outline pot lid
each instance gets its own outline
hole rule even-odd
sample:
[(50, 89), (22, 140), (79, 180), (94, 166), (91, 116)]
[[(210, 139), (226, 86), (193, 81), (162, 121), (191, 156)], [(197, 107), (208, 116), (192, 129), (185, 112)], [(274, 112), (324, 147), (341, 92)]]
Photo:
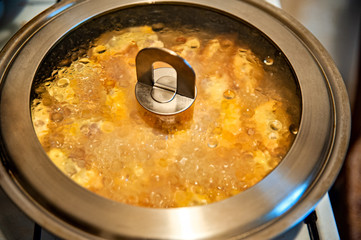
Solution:
[[(220, 3), (216, 1), (158, 1), (152, 2), (112, 1), (103, 1), (102, 6), (93, 1), (73, 2), (65, 1), (48, 10), (28, 24), (3, 50), (1, 65), (2, 74), (1, 111), (2, 162), (0, 175), (2, 187), (21, 208), (43, 226), (66, 238), (78, 239), (87, 238), (122, 238), (184, 239), (267, 237), (274, 236), (301, 219), (309, 212), (328, 189), (339, 171), (347, 146), (350, 124), (350, 116), (347, 95), (341, 78), (333, 63), (318, 42), (301, 26), (282, 11), (262, 2), (252, 1)], [(216, 15), (222, 16), (212, 23), (239, 32), (240, 25), (224, 24), (231, 22), (242, 22), (243, 29), (248, 29), (246, 36), (252, 36), (259, 41), (274, 45), (291, 67), (302, 96), (302, 113), (299, 131), (292, 147), (279, 166), (262, 181), (246, 191), (226, 200), (205, 206), (175, 209), (150, 209), (117, 203), (93, 194), (75, 184), (58, 170), (49, 160), (38, 140), (33, 128), (30, 112), (33, 87), (38, 85), (60, 61), (64, 59), (72, 47), (87, 46), (89, 40), (96, 36), (113, 26), (109, 18), (123, 25), (117, 27), (129, 27), (140, 21), (159, 21), (162, 12), (176, 18), (184, 15), (182, 26), (187, 20), (194, 24), (194, 18), (210, 17)], [(142, 11), (148, 12), (139, 19), (133, 13)], [(206, 28), (213, 18), (208, 21), (196, 23)], [(203, 15), (194, 15), (200, 11)], [(123, 17), (117, 19), (118, 14)]]

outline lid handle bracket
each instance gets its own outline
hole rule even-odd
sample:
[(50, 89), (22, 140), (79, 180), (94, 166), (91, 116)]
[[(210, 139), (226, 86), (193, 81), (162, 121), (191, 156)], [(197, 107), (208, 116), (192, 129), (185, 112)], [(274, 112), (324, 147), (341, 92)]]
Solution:
[[(140, 51), (136, 57), (136, 69), (138, 81), (135, 88), (135, 94), (138, 101), (145, 109), (154, 113), (162, 115), (173, 115), (181, 112), (189, 108), (193, 103), (196, 97), (195, 74), (189, 63), (173, 51), (163, 48), (145, 48)], [(153, 69), (153, 62), (163, 62), (168, 64), (174, 68), (168, 67)]]

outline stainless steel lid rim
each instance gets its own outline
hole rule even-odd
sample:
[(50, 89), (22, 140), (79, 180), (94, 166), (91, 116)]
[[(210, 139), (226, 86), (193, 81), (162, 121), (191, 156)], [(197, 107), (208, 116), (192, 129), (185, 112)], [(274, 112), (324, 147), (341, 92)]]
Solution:
[(65, 0), (45, 10), (30, 21), (25, 24), (8, 42), (3, 48), (0, 52), (0, 83), (2, 88), (2, 82), (6, 77), (7, 69), (10, 68), (13, 61), (16, 57), (19, 51), (26, 43), (30, 38), (36, 34), (38, 30), (42, 28), (45, 25), (52, 21), (52, 19), (58, 16), (70, 8), (75, 5), (75, 1), (69, 0)]
[[(302, 36), (302, 42), (298, 35), (283, 29), (284, 37), (275, 36), (276, 40), (272, 38), (276, 29), (266, 31), (290, 60), (300, 81), (304, 102), (304, 112), (300, 132), (290, 152), (278, 168), (257, 185), (233, 198), (206, 206), (180, 209), (150, 209), (128, 206), (104, 199), (81, 188), (70, 181), (49, 161), (35, 135), (29, 114), (21, 113), (29, 108), (31, 82), (38, 64), (54, 42), (67, 32), (66, 30), (54, 36), (47, 36), (48, 26), (43, 26), (34, 38), (29, 39), (19, 52), (12, 67), (19, 67), (26, 62), (24, 58), (25, 53), (31, 53), (32, 60), (23, 70), (32, 74), (20, 73), (13, 69), (9, 69), (9, 74), (1, 80), (2, 86), (7, 89), (1, 92), (1, 130), (6, 146), (9, 151), (8, 158), (13, 159), (24, 158), (24, 153), (29, 159), (36, 158), (39, 165), (35, 167), (24, 160), (15, 160), (15, 169), (38, 193), (31, 197), (35, 199), (41, 197), (43, 201), (52, 203), (64, 216), (54, 216), (57, 220), (44, 225), (56, 234), (70, 233), (69, 226), (59, 226), (57, 221), (66, 221), (68, 217), (85, 225), (79, 228), (72, 227), (86, 236), (94, 234), (109, 238), (128, 237), (166, 239), (241, 238), (245, 237), (260, 238), (274, 236), (303, 217), (317, 202), (327, 190), (337, 174), (346, 150), (345, 145), (348, 139), (349, 125), (348, 126), (349, 109), (346, 103), (341, 100), (345, 98), (345, 92), (338, 73), (332, 70), (334, 66), (329, 57), (317, 52), (313, 54), (312, 48), (321, 49), (309, 34)], [(329, 154), (325, 154), (325, 149), (319, 149), (311, 154), (302, 152), (302, 145), (310, 147), (311, 138), (319, 142), (327, 141), (323, 147), (329, 148)], [(320, 83), (311, 84), (312, 76), (305, 71), (305, 64), (310, 59), (318, 64), (312, 70)], [(49, 218), (40, 215), (53, 214), (51, 206), (41, 206), (45, 208), (30, 216), (42, 221)], [(68, 14), (61, 14), (48, 23), (50, 24), (63, 22), (63, 29), (75, 28), (75, 25), (62, 20)], [(14, 179), (6, 175), (2, 177), (1, 182), (10, 193), (13, 191), (25, 194), (28, 190), (15, 190), (8, 187)], [(286, 42), (290, 39), (296, 39), (298, 47), (304, 46), (301, 52), (306, 60), (302, 59)], [(300, 158), (309, 159), (312, 154), (316, 158), (303, 168), (306, 173), (301, 174), (297, 173), (297, 167), (302, 166)], [(229, 7), (225, 7), (216, 1), (198, 1), (210, 8), (217, 6), (223, 11), (228, 11)], [(246, 2), (231, 2), (228, 6), (234, 4), (239, 9), (239, 4), (257, 6), (258, 1), (248, 1)], [(262, 30), (269, 24), (256, 20), (250, 23)], [(329, 128), (331, 132), (326, 132), (313, 137), (308, 136), (319, 127), (324, 131)], [(24, 146), (18, 143), (24, 136), (28, 136), (27, 141), (32, 143), (32, 147)], [(314, 87), (322, 88), (320, 95), (315, 97), (309, 91)], [(245, 17), (247, 22), (254, 18), (244, 10), (240, 13), (240, 18)], [(95, 2), (83, 1), (82, 7), (93, 9)], [(40, 45), (34, 42), (42, 36), (51, 42)], [(311, 48), (304, 49), (306, 45), (303, 38), (310, 39)], [(107, 9), (113, 4), (117, 6), (114, 1), (104, 1)], [(326, 101), (331, 102), (331, 109), (322, 109)], [(16, 119), (11, 122), (3, 117), (3, 113)], [(325, 119), (318, 117), (317, 121), (313, 120), (319, 110)], [(23, 94), (15, 100), (12, 98), (19, 90)], [(290, 158), (300, 155), (295, 165)], [(286, 207), (278, 207), (287, 202), (287, 195), (291, 199)], [(39, 175), (36, 180), (32, 175), (45, 172), (46, 176)], [(75, 4), (71, 10), (75, 13), (80, 10)], [(314, 164), (325, 165), (324, 169), (320, 166), (315, 171)], [(280, 21), (266, 16), (274, 24)], [(88, 17), (81, 16), (86, 19), (96, 15), (93, 11)], [(290, 184), (280, 186), (280, 182), (290, 182)], [(268, 199), (267, 203), (261, 202), (262, 197)], [(135, 3), (150, 4), (146, 0)], [(20, 129), (23, 133), (12, 134)], [(316, 181), (315, 191), (311, 188)], [(50, 190), (58, 193), (58, 195), (51, 194)], [(316, 103), (319, 98), (323, 104)], [(311, 103), (315, 101), (316, 109)], [(270, 11), (281, 11), (270, 8)], [(295, 24), (287, 22), (287, 26)], [(335, 138), (333, 143), (327, 142)], [(264, 204), (263, 209), (257, 209)], [(2, 171), (5, 166), (0, 166)]]

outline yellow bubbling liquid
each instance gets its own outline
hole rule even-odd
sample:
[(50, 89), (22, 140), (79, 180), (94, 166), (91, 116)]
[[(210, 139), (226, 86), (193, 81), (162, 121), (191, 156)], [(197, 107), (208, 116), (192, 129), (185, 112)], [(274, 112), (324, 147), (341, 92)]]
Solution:
[[(265, 71), (265, 63), (254, 55), (251, 50), (240, 46), (229, 36), (204, 37), (169, 31), (164, 33), (154, 32), (149, 25), (105, 33), (96, 40), (85, 57), (75, 60), (68, 66), (58, 68), (48, 80), (36, 88), (37, 97), (33, 99), (31, 108), (34, 127), (41, 143), (49, 157), (60, 170), (80, 185), (97, 194), (119, 202), (140, 206), (159, 208), (182, 207), (207, 204), (225, 199), (252, 187), (274, 169), (286, 154), (294, 140), (300, 116), (300, 101), (293, 90), (275, 83), (279, 79)], [(135, 57), (139, 50), (146, 47), (166, 47), (176, 52), (188, 61), (196, 72), (197, 98), (191, 109), (178, 116), (162, 117), (150, 113), (140, 107), (133, 94), (136, 82)], [(272, 65), (275, 60), (267, 59), (266, 66)]]

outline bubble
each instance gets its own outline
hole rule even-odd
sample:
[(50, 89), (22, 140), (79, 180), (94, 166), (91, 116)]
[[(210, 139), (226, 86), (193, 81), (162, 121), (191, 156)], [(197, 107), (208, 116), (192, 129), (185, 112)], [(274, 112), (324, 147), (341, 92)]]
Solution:
[(144, 173), (144, 169), (140, 166), (136, 166), (134, 169), (134, 174), (138, 177), (142, 176)]
[(134, 67), (135, 65), (135, 59), (133, 58), (131, 58), (126, 61), (129, 66)]
[(122, 79), (122, 80), (118, 82), (119, 86), (125, 88), (129, 86), (130, 85), (129, 81), (125, 80), (127, 79)]
[(102, 45), (98, 45), (100, 46), (95, 47), (94, 51), (99, 54), (104, 53), (106, 51), (106, 47)]
[(281, 122), (277, 120), (272, 120), (274, 121), (270, 121), (269, 124), (270, 128), (275, 131), (277, 131), (281, 129), (282, 128), (282, 124)]
[(79, 72), (83, 71), (84, 69), (85, 64), (81, 63), (78, 63), (74, 64), (74, 69)]
[(249, 130), (248, 128), (247, 134), (251, 136), (255, 134), (255, 130), (251, 128)]
[(157, 173), (155, 176), (154, 174), (154, 178), (158, 183), (160, 181), (160, 177)]
[(223, 48), (227, 48), (233, 45), (233, 42), (231, 40), (227, 39), (223, 40), (222, 39), (221, 43), (220, 43)]
[(209, 148), (214, 148), (218, 146), (218, 140), (213, 136), (212, 136), (208, 138), (208, 140), (207, 144)]
[(115, 81), (114, 80), (110, 80), (108, 79), (104, 81), (104, 85), (107, 87), (114, 87), (115, 85)]
[(298, 134), (298, 128), (293, 124), (291, 124), (289, 128), (289, 131), (293, 134), (295, 135)]
[(45, 122), (41, 120), (38, 120), (34, 122), (34, 125), (37, 127), (44, 126), (45, 124)]
[(139, 124), (143, 123), (143, 121), (140, 115), (137, 111), (132, 111), (129, 115), (129, 116), (135, 123)]
[(89, 135), (93, 135), (98, 134), (100, 130), (98, 124), (96, 123), (92, 123), (88, 128), (89, 132), (88, 133)]
[(190, 47), (191, 48), (195, 49), (200, 47), (200, 43), (198, 39), (196, 38), (190, 38), (186, 43), (186, 45)]
[(162, 167), (167, 167), (168, 165), (168, 163), (167, 159), (163, 158), (160, 158), (158, 161), (158, 165)]
[(40, 94), (44, 93), (46, 90), (44, 86), (42, 86), (38, 87), (35, 91), (35, 93)]
[(153, 145), (155, 149), (159, 150), (163, 150), (167, 148), (167, 144), (165, 140), (156, 140)]
[(178, 43), (182, 43), (181, 44), (185, 43), (187, 39), (185, 37), (181, 36), (182, 37), (178, 37), (174, 40)]
[(179, 161), (180, 164), (184, 165), (188, 160), (188, 158), (184, 157), (180, 159), (182, 160)]
[(155, 33), (156, 32), (160, 31), (164, 29), (164, 24), (162, 23), (156, 23), (152, 25), (152, 29)]
[(80, 127), (81, 134), (82, 132), (84, 135), (88, 135), (89, 133), (89, 129), (87, 124), (83, 125)]
[(251, 118), (254, 114), (255, 113), (253, 109), (247, 108), (245, 110), (244, 108), (241, 112), (242, 116), (247, 118)]
[(113, 131), (114, 129), (115, 128), (113, 123), (108, 121), (104, 121), (101, 125), (101, 130), (106, 133), (109, 133)]
[(278, 139), (279, 135), (278, 137), (278, 133), (273, 132), (269, 134), (268, 137), (269, 139), (274, 140)]
[(223, 97), (226, 99), (232, 99), (236, 96), (235, 92), (229, 89), (227, 90), (223, 93)]
[(273, 58), (272, 58), (269, 56), (267, 56), (263, 61), (266, 65), (270, 66), (273, 65), (274, 61)]
[(64, 88), (68, 86), (70, 82), (69, 79), (66, 78), (62, 78), (57, 81), (57, 86), (63, 88)]
[(215, 127), (213, 130), (213, 134), (220, 135), (222, 132), (222, 128), (220, 127)]
[(62, 112), (58, 111), (55, 111), (50, 114), (50, 119), (54, 122), (59, 122), (63, 120), (64, 118), (64, 116)]
[(56, 134), (52, 137), (54, 138), (49, 139), (49, 142), (50, 146), (57, 148), (61, 147), (64, 143), (64, 135), (60, 134)]
[(91, 61), (87, 58), (82, 58), (78, 61), (81, 63), (86, 64), (90, 62)]
[(73, 162), (66, 162), (64, 165), (64, 170), (67, 175), (70, 176), (74, 175), (77, 171), (75, 167)]
[(64, 60), (60, 61), (59, 66), (61, 67), (68, 66), (72, 63), (72, 59), (70, 58), (66, 58), (68, 59), (62, 59)]

